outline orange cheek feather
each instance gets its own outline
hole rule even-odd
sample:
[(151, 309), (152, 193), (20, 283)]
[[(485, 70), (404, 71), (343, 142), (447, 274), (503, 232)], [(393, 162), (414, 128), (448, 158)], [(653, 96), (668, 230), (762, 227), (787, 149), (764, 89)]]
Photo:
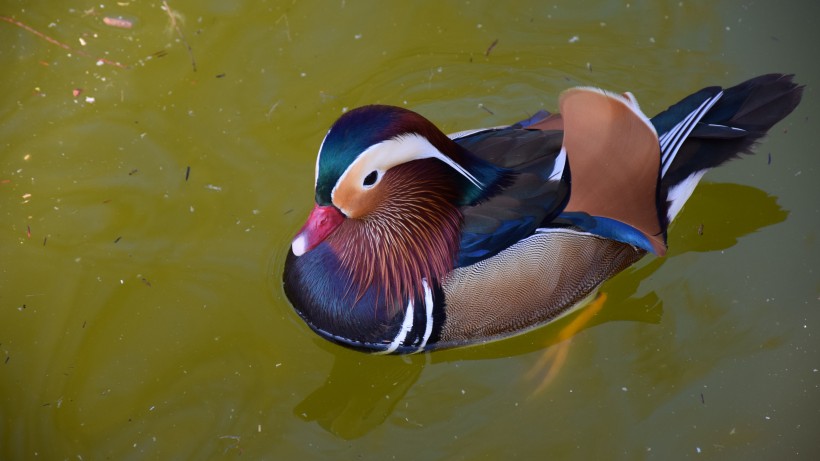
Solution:
[[(383, 182), (368, 190), (364, 190), (356, 184), (351, 184), (352, 179), (348, 179), (339, 186), (333, 195), (333, 203), (340, 209), (350, 218), (361, 218), (375, 210), (379, 202), (379, 197), (383, 196), (381, 187)], [(351, 175), (351, 178), (355, 178), (359, 175)]]

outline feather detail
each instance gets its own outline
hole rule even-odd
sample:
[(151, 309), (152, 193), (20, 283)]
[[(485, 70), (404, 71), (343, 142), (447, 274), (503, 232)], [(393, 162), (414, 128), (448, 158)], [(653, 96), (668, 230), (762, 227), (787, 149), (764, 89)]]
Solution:
[[(316, 203), (323, 206), (333, 203), (332, 196), (336, 187), (351, 166), (363, 155), (372, 155), (374, 150), (386, 152), (398, 147), (401, 159), (396, 159), (397, 163), (433, 157), (449, 165), (459, 176), (461, 193), (457, 197), (459, 206), (480, 203), (495, 194), (511, 181), (511, 173), (479, 158), (461, 147), (420, 114), (398, 107), (379, 105), (368, 105), (347, 112), (335, 122), (323, 140), (317, 160), (316, 183)], [(380, 154), (376, 157), (385, 157)]]
[(458, 266), (469, 265), (492, 256), (531, 234), (539, 226), (547, 225), (563, 208), (569, 195), (568, 172), (566, 168), (566, 153), (561, 150), (563, 136), (560, 131), (545, 131), (516, 128), (517, 124), (507, 129), (475, 134), (458, 140), (461, 145), (478, 157), (516, 173), (514, 179), (500, 193), (477, 205), (462, 208), (464, 222)]
[(338, 256), (343, 272), (348, 274), (348, 294), (355, 296), (356, 303), (370, 287), (375, 289), (379, 306), (403, 306), (406, 299), (424, 299), (423, 279), (432, 284), (439, 283), (453, 268), (458, 249), (462, 215), (453, 203), (459, 194), (452, 180), (453, 172), (448, 166), (434, 159), (423, 159), (403, 164), (390, 169), (382, 180), (383, 196), (376, 208), (363, 219), (347, 219), (327, 241)]
[(660, 148), (654, 127), (632, 99), (593, 88), (575, 88), (562, 93), (560, 104), (565, 128), (564, 141), (571, 177), (571, 193), (565, 212), (584, 212), (590, 215), (613, 219), (632, 226), (644, 234), (650, 240), (652, 251), (661, 256), (666, 250), (664, 229), (659, 219), (656, 203), (656, 188), (660, 167)]
[[(694, 190), (700, 180), (707, 171), (743, 154), (749, 154), (754, 146), (773, 125), (788, 115), (800, 103), (803, 87), (793, 82), (793, 75), (767, 74), (749, 80), (724, 90), (718, 87), (708, 87), (687, 97), (651, 119), (661, 135), (664, 158), (659, 195), (665, 202), (667, 224), (674, 219)], [(670, 140), (677, 137), (679, 141), (673, 150)]]

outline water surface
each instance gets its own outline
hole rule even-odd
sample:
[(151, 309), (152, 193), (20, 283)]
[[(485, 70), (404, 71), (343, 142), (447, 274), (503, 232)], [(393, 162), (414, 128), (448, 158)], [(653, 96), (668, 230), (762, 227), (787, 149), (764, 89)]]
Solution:
[[(53, 1), (5, 2), (0, 15), (0, 64), (5, 71), (0, 94), (0, 402), (0, 459), (547, 459), (762, 459), (820, 456), (816, 436), (820, 429), (820, 280), (818, 276), (818, 87), (820, 76), (812, 45), (820, 42), (817, 6), (785, 7), (769, 2), (457, 2), (397, 3), (338, 1), (232, 2), (173, 0), (171, 16), (161, 2), (79, 2), (57, 6)], [(633, 92), (650, 115), (707, 84), (729, 85), (766, 72), (793, 72), (807, 86), (803, 103), (751, 156), (710, 174), (671, 228), (669, 257), (646, 259), (602, 287), (608, 301), (583, 330), (563, 341), (573, 317), (520, 337), (488, 346), (409, 357), (371, 357), (325, 343), (300, 322), (282, 293), (280, 278), (287, 246), (312, 206), (314, 156), (326, 129), (346, 109), (368, 103), (394, 103), (423, 113), (447, 132), (514, 122), (542, 108), (554, 110), (560, 90), (579, 84)], [(104, 18), (126, 20), (130, 28), (108, 26)]]

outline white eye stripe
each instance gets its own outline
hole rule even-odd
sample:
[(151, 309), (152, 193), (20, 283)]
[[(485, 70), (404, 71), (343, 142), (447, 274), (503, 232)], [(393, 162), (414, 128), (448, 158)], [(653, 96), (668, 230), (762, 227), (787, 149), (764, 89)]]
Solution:
[[(367, 171), (368, 175), (371, 171), (384, 172), (397, 165), (420, 159), (435, 158), (440, 160), (452, 168), (467, 179), (477, 187), (483, 188), (483, 184), (466, 169), (437, 149), (426, 138), (421, 135), (413, 133), (401, 135), (372, 145), (360, 153), (340, 176), (331, 193), (331, 199), (335, 194), (336, 190), (349, 179), (350, 171)], [(382, 178), (380, 174), (376, 182)]]
[(400, 151), (404, 150), (408, 151), (404, 154), (408, 157), (405, 161), (408, 161), (427, 158), (435, 158), (445, 163), (473, 183), (476, 187), (483, 188), (483, 184), (473, 175), (466, 169), (449, 157), (445, 155), (430, 143), (428, 139), (416, 133), (401, 135), (389, 141), (397, 143), (401, 147), (396, 150)]

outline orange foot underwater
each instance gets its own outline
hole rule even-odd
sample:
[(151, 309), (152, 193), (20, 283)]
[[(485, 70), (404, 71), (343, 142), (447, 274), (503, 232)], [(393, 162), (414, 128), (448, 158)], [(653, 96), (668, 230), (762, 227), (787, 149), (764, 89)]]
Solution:
[(553, 381), (564, 364), (568, 355), (572, 337), (582, 329), (602, 308), (607, 298), (606, 293), (600, 293), (595, 299), (582, 309), (580, 313), (569, 324), (559, 331), (556, 342), (553, 346), (546, 350), (540, 358), (527, 373), (527, 379), (534, 380), (540, 377), (540, 382), (533, 392), (532, 396), (539, 394)]

